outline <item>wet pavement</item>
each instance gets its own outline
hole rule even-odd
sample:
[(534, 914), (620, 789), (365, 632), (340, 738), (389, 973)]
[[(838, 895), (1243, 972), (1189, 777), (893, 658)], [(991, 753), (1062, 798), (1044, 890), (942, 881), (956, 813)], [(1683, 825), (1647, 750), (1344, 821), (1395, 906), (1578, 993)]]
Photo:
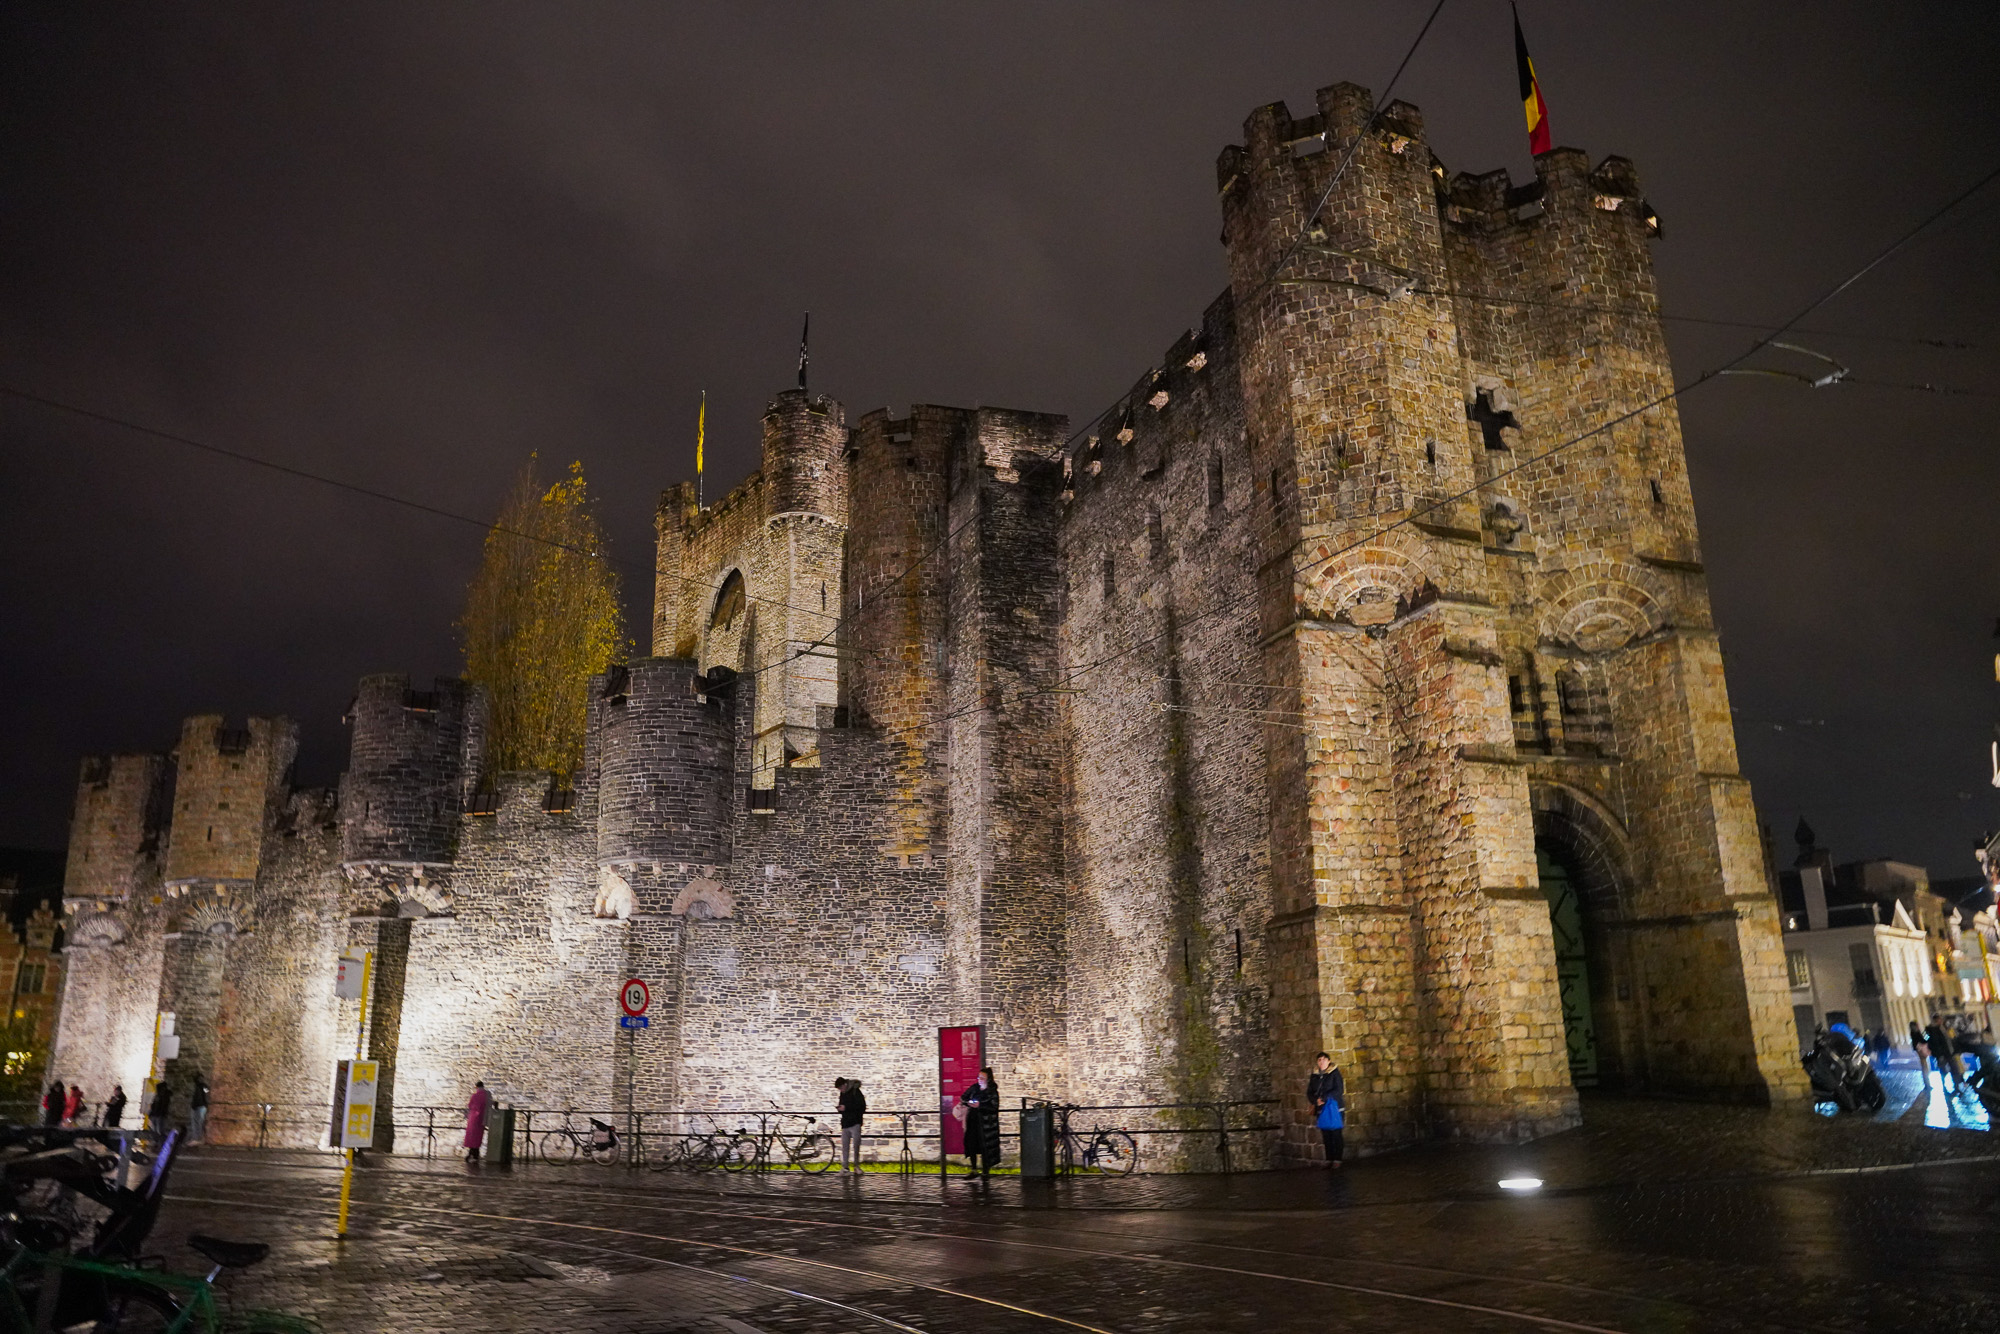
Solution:
[[(178, 1165), (154, 1244), (176, 1269), (198, 1268), (180, 1240), (194, 1230), (272, 1242), (272, 1259), (227, 1284), (237, 1302), (312, 1313), (331, 1331), (601, 1331), (605, 1334), (735, 1334), (803, 1330), (1620, 1330), (2000, 1330), (2000, 1146), (1973, 1099), (1947, 1099), (1912, 1071), (1891, 1071), (1890, 1103), (1877, 1118), (1589, 1097), (1582, 1129), (1519, 1147), (1428, 1145), (1327, 1170), (1048, 1182), (900, 1176), (664, 1174), (598, 1166), (470, 1168), (454, 1161), (379, 1157), (357, 1175), (351, 1237), (331, 1239), (340, 1173), (331, 1155), (201, 1149)], [(1496, 1183), (1517, 1175), (1542, 1178), (1541, 1190), (1515, 1195)]]

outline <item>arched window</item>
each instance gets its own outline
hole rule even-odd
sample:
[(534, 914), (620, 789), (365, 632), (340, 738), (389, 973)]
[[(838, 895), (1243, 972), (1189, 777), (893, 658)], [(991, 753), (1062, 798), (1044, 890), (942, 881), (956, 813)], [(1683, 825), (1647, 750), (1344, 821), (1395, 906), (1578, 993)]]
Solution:
[(743, 612), (747, 598), (744, 581), (740, 571), (732, 570), (726, 578), (718, 593), (710, 623), (710, 629), (730, 630)]

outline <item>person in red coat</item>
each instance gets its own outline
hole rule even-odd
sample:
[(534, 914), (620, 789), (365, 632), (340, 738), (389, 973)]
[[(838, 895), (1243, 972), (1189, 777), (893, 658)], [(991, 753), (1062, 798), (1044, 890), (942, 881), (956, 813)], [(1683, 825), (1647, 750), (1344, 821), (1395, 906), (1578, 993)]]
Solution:
[(464, 1140), (468, 1162), (478, 1162), (492, 1100), (482, 1081), (476, 1081), (475, 1088), (467, 1107)]

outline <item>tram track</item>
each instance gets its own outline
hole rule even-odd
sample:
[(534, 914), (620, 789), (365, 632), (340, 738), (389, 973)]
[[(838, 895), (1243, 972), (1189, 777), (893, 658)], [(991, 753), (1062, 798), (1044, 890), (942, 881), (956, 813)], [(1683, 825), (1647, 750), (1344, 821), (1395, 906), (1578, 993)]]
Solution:
[[(823, 1199), (743, 1208), (701, 1207), (730, 1197), (721, 1192), (657, 1189), (628, 1191), (571, 1182), (506, 1183), (557, 1192), (567, 1198), (611, 1202), (634, 1212), (675, 1214), (727, 1221), (802, 1226), (877, 1233), (893, 1238), (961, 1242), (1043, 1251), (1093, 1259), (1120, 1260), (1328, 1286), (1409, 1300), (1438, 1300), (1368, 1285), (1212, 1265), (1129, 1250), (1099, 1250), (1015, 1237), (978, 1236), (966, 1231), (936, 1230), (881, 1216), (909, 1206), (900, 1201), (843, 1201)], [(1072, 1218), (1065, 1220), (1064, 1231), (1150, 1247), (1169, 1246), (1294, 1261), (1304, 1265), (1342, 1266), (1543, 1291), (1679, 1315), (1706, 1315), (1719, 1319), (1740, 1318), (1740, 1313), (1686, 1300), (1577, 1282), (1427, 1263), (1413, 1263), (1346, 1254), (1336, 1256), (1192, 1238), (1114, 1231)], [(958, 1217), (950, 1219), (951, 1227), (991, 1231), (1021, 1227), (1020, 1220)], [(783, 1210), (835, 1210), (877, 1207), (876, 1221), (805, 1216)], [(474, 1177), (449, 1178), (452, 1184), (475, 1190), (500, 1188)], [(1461, 1302), (1460, 1306), (1528, 1319), (1533, 1313)], [(1761, 1328), (1805, 1334), (1807, 1328), (1764, 1319)], [(1454, 1197), (1407, 1201), (1406, 1206), (1465, 1203)], [(664, 1201), (661, 1196), (684, 1198), (695, 1194), (702, 1204)], [(1257, 1210), (1248, 1213), (1261, 1221), (1272, 1216), (1273, 1211)], [(1324, 1211), (1295, 1211), (1308, 1216), (1324, 1217)], [(260, 1178), (232, 1177), (248, 1183)]]
[[(920, 1239), (1030, 1251), (1094, 1261), (1118, 1261), (1164, 1269), (1312, 1288), (1372, 1299), (1490, 1317), (1535, 1327), (1593, 1334), (1620, 1334), (1612, 1327), (1569, 1320), (1535, 1311), (1415, 1293), (1370, 1283), (1348, 1282), (1120, 1250), (1105, 1249), (856, 1222), (654, 1203), (613, 1192), (576, 1192), (598, 1200), (612, 1195), (621, 1208), (638, 1212), (679, 1214), (722, 1221), (836, 1229), (881, 1234), (900, 1240)], [(566, 1230), (700, 1248), (868, 1278), (890, 1287), (911, 1287), (1002, 1308), (1050, 1322), (1105, 1334), (1099, 1326), (901, 1275), (719, 1241), (589, 1223), (537, 1214), (491, 1213), (482, 1210), (377, 1200), (368, 1206), (426, 1216)], [(1340, 1261), (1474, 1281), (1536, 1287), (1639, 1306), (1675, 1308), (1684, 1313), (1694, 1309), (1689, 1304), (1573, 1284), (1435, 1267), (1346, 1259)], [(1175, 1239), (1167, 1244), (1267, 1254), (1312, 1263), (1328, 1263), (1328, 1257)], [(181, 1197), (191, 1202), (243, 1207), (257, 1202), (212, 1194), (206, 1197)], [(223, 1180), (250, 1186), (259, 1179), (234, 1175)]]

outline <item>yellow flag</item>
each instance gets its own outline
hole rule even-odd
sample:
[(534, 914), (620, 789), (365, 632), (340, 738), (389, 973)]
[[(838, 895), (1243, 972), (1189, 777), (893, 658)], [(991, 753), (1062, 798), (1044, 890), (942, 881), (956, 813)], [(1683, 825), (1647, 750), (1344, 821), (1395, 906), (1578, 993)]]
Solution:
[(704, 463), (705, 425), (705, 389), (702, 393), (698, 421), (696, 464), (698, 477), (702, 474)]

